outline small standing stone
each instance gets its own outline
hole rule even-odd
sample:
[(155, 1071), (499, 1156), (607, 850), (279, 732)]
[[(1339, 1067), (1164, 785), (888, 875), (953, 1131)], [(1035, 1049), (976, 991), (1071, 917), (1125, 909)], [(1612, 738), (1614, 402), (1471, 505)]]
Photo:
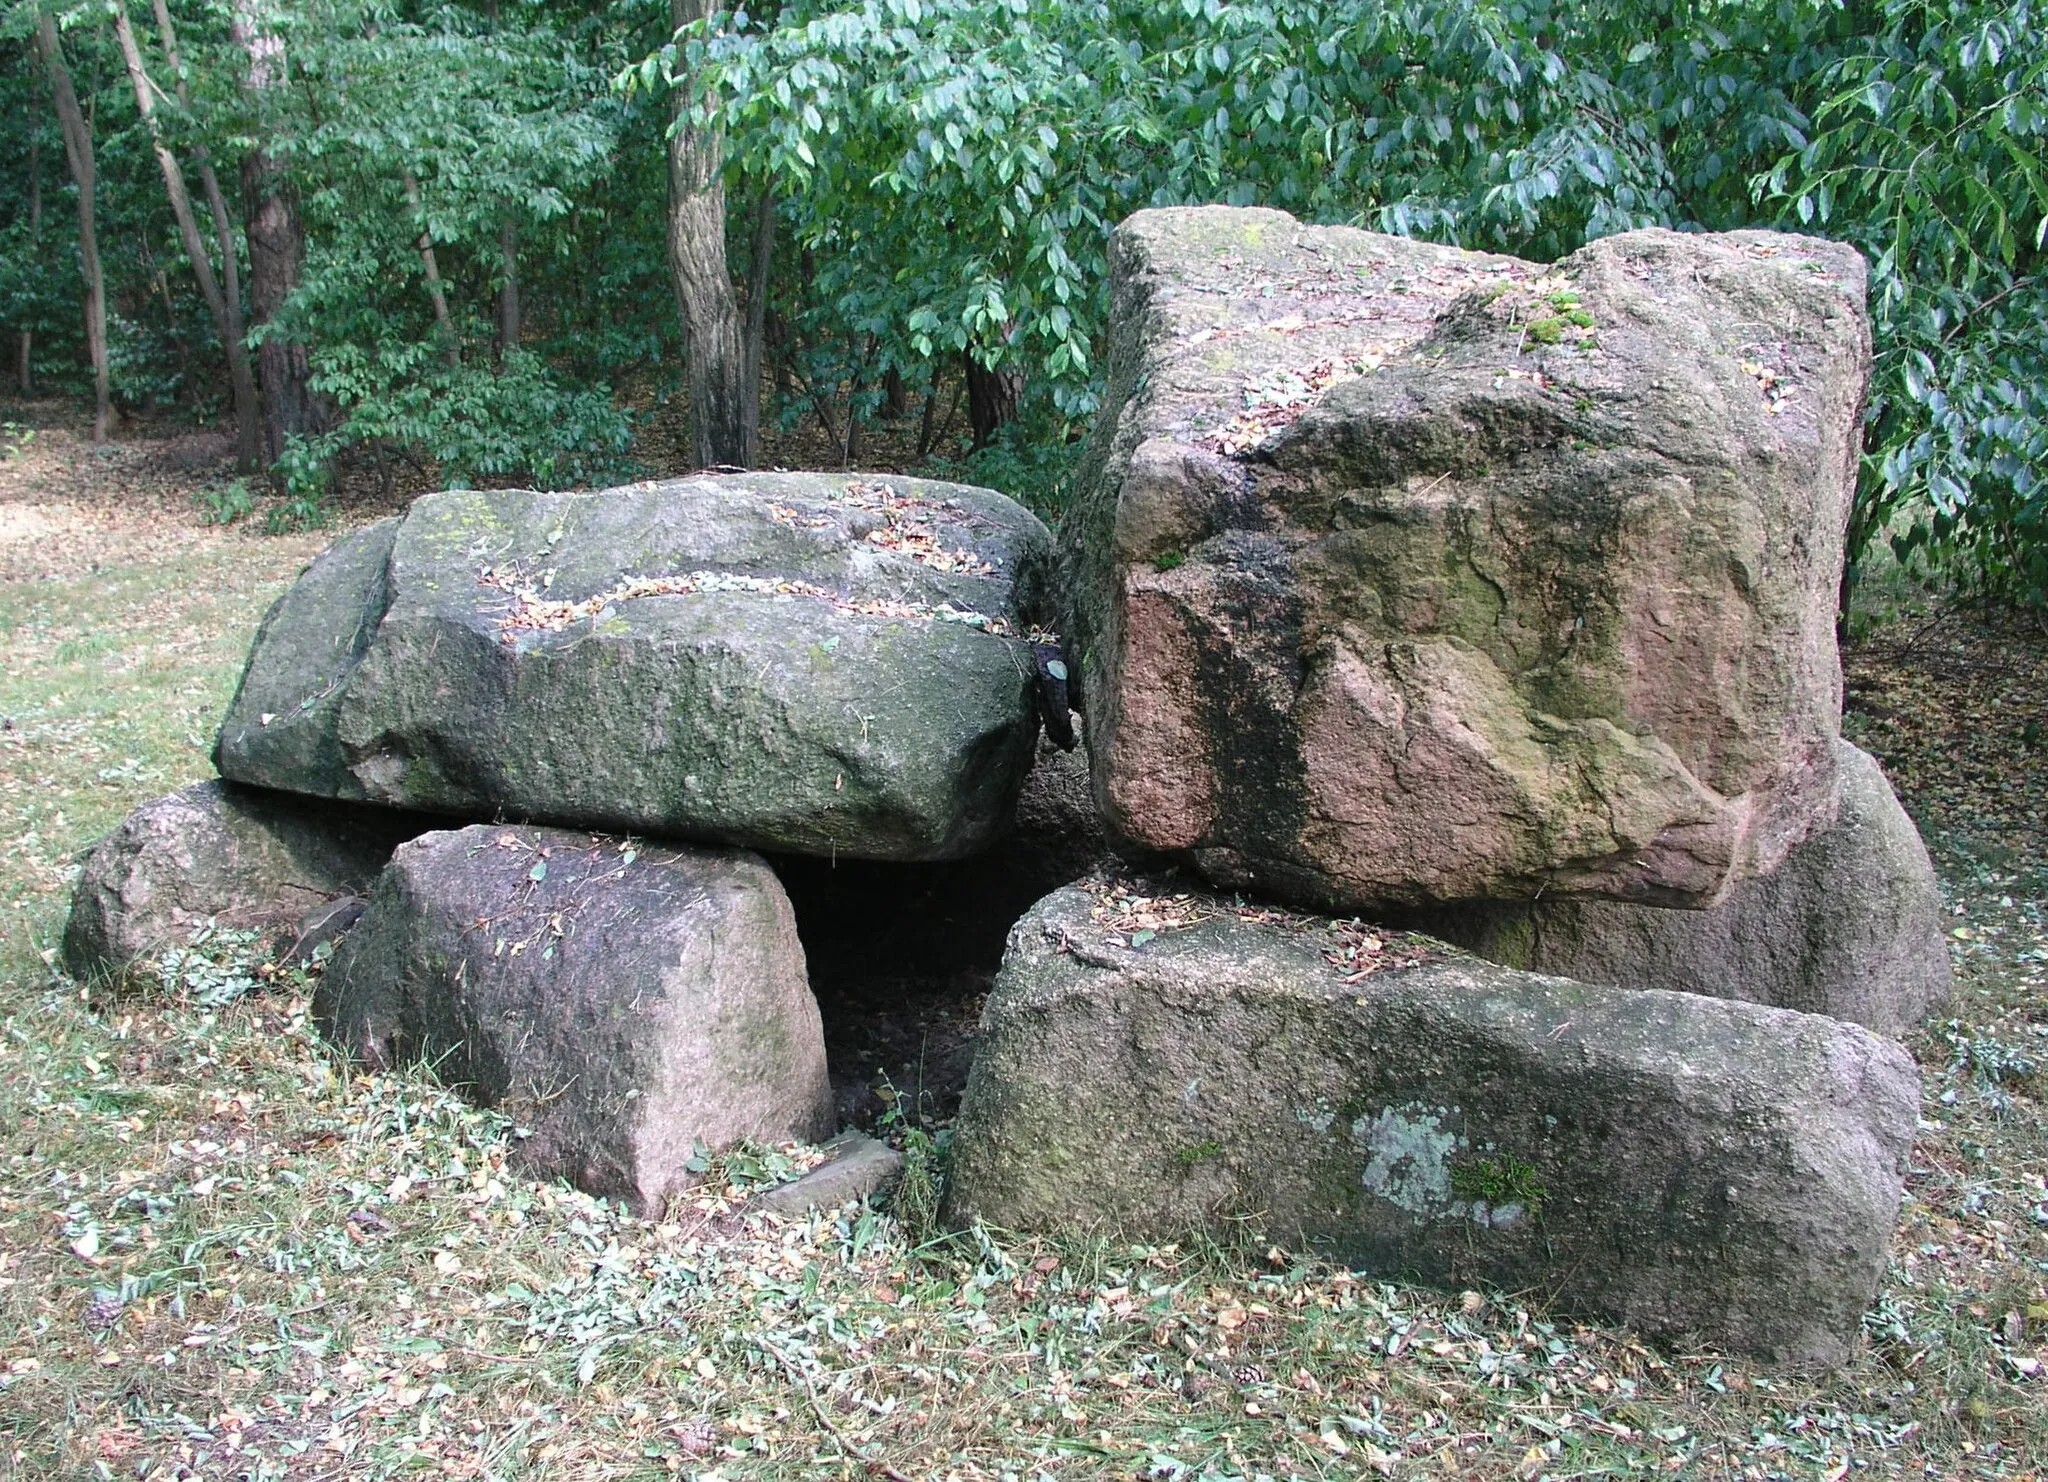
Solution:
[(1584, 897), (1445, 908), (1420, 917), (1424, 929), (1504, 965), (1622, 987), (1661, 988), (1755, 1002), (1848, 1020), (1882, 1034), (1901, 1036), (1947, 1002), (1952, 980), (1940, 887), (1923, 841), (1874, 759), (1850, 744), (1837, 743), (1840, 811), (1837, 821), (1802, 844), (1771, 875), (1741, 882), (1720, 905), (1698, 912)]
[(136, 962), (183, 943), (208, 920), (252, 928), (281, 928), (334, 897), (365, 891), (400, 842), (421, 830), (419, 818), (386, 810), (339, 805), (210, 780), (142, 805), (87, 852), (62, 944), (66, 971), (82, 982), (125, 975)]
[(652, 846), (587, 834), (528, 827), (474, 826), (425, 835), (397, 852), (360, 920), (331, 961), (313, 1005), (321, 1031), (358, 1061), (378, 1069), (425, 1061), (446, 1081), (512, 1117), (523, 1130), (518, 1152), (525, 1166), (651, 1213), (692, 1180), (687, 1165), (698, 1149), (742, 1140), (816, 1139), (831, 1131), (831, 1105), (820, 1023), (788, 899), (766, 864), (746, 852)]

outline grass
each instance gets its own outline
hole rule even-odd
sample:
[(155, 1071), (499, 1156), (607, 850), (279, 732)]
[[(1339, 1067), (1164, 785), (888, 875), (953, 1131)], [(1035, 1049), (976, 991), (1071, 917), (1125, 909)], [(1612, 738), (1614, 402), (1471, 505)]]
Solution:
[(2048, 1386), (2023, 1374), (2048, 1334), (2048, 1149), (2041, 1066), (2048, 1058), (2048, 885), (2006, 857), (1948, 849), (1961, 981), (1955, 1016), (1916, 1040), (1929, 1094), (1905, 1220), (1863, 1357), (1844, 1373), (1808, 1379), (1705, 1352), (1656, 1352), (1621, 1332), (1573, 1324), (1512, 1293), (1432, 1293), (1362, 1278), (1267, 1244), (1250, 1225), (1233, 1243), (1143, 1247), (1075, 1235), (1051, 1242), (931, 1234), (933, 1147), (922, 1145), (910, 1219), (852, 1208), (791, 1222), (743, 1214), (743, 1195), (799, 1166), (795, 1149), (713, 1160), (699, 1194), (649, 1222), (509, 1168), (511, 1128), (421, 1078), (349, 1075), (309, 1031), (304, 976), (273, 973), (255, 993), (233, 965), (189, 959), (155, 992), (94, 1004), (49, 966), (76, 852), (133, 804), (206, 773), (205, 750), (256, 617), (314, 546), (211, 533), (149, 558), (0, 586), (0, 812), (6, 939), (0, 946), (0, 1478), (587, 1478), (1208, 1479), (1406, 1477), (2028, 1477), (2048, 1466)]

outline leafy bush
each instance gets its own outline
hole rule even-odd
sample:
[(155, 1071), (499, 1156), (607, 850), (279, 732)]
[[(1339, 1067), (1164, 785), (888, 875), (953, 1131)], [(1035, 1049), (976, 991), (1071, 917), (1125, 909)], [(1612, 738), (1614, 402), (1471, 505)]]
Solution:
[(424, 345), (388, 346), (383, 353), (344, 343), (322, 352), (314, 384), (345, 409), (343, 426), (318, 438), (295, 440), (282, 461), (287, 490), (297, 497), (323, 490), (332, 462), (343, 452), (364, 447), (411, 450), (440, 464), (443, 483), (456, 488), (520, 475), (539, 488), (559, 488), (619, 474), (631, 437), (631, 422), (605, 389), (565, 389), (535, 355), (515, 349), (497, 367), (449, 366)]
[(1823, 0), (1636, 0), (1565, 6), (1538, 0), (1265, 0), (1261, 3), (1023, 0), (809, 0), (714, 34), (699, 26), (645, 63), (644, 76), (698, 68), (713, 84), (699, 91), (747, 176), (775, 181), (787, 221), (816, 262), (812, 304), (868, 337), (871, 356), (914, 377), (933, 356), (958, 352), (1030, 374), (1033, 394), (1070, 418), (1092, 409), (1099, 385), (1108, 226), (1136, 206), (1204, 201), (1278, 205), (1303, 216), (1550, 258), (1603, 234), (1649, 223), (1708, 230), (1763, 224), (1832, 232), (1870, 255), (1879, 357), (1852, 559), (1883, 534), (1996, 596), (2048, 602), (2048, 498), (2042, 490), (2048, 287), (2038, 276), (2048, 178), (2040, 139), (2048, 119), (2048, 40), (2033, 0), (1893, 0), (1858, 8)]
[(220, 484), (210, 485), (195, 492), (193, 498), (204, 523), (226, 526), (248, 517), (256, 509), (256, 499), (246, 480), (237, 478)]
[(2048, 605), (2048, 379), (2048, 292), (2042, 252), (2048, 217), (2048, 26), (2032, 3), (1885, 0), (1875, 34), (1857, 38), (1818, 80), (1822, 96), (1812, 141), (1769, 176), (1773, 199), (1789, 204), (1797, 223), (1846, 237), (1870, 255), (1878, 350), (1865, 473), (1851, 553), (1887, 531), (1901, 560), (1924, 550), (1961, 580), (2001, 599)]
[(198, 930), (186, 946), (165, 952), (154, 964), (160, 988), (168, 994), (207, 1008), (219, 1008), (261, 988), (256, 969), (264, 957), (257, 932), (209, 923)]

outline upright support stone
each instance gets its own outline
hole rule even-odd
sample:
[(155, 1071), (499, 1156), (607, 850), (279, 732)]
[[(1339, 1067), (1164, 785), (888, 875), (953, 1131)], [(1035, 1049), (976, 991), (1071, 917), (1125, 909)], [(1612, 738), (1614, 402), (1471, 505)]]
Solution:
[(1898, 1045), (1836, 1020), (1683, 994), (1593, 987), (1459, 958), (1416, 961), (1417, 946), (1352, 925), (1197, 896), (1151, 908), (1156, 925), (1130, 930), (1129, 910), (1077, 886), (1052, 894), (1018, 924), (992, 998), (954, 1141), (949, 1211), (954, 1219), (1034, 1232), (1097, 1228), (1157, 1240), (1258, 1215), (1275, 1237), (1388, 1276), (1542, 1290), (1567, 1309), (1794, 1362), (1835, 1363), (1848, 1354), (1883, 1271), (1918, 1109), (1917, 1073)]
[(423, 1062), (483, 1104), (500, 1108), (526, 1129), (517, 1147), (523, 1165), (652, 1213), (691, 1181), (687, 1166), (700, 1145), (717, 1148), (741, 1139), (819, 1139), (833, 1130), (821, 1028), (788, 900), (766, 864), (744, 852), (660, 847), (550, 829), (474, 826), (425, 835), (398, 851), (376, 887), (368, 910), (329, 963), (312, 1008), (323, 1033), (362, 1063), (377, 1069)]
[(1719, 906), (1693, 912), (1581, 896), (1441, 908), (1418, 916), (1422, 928), (1504, 965), (1620, 987), (1659, 988), (1767, 1004), (1851, 1021), (1895, 1037), (1916, 1026), (1948, 1000), (1952, 978), (1939, 882), (1918, 831), (1873, 758), (1844, 741), (1837, 744), (1840, 808), (1838, 821), (1797, 847), (1772, 875), (1742, 882)]
[(210, 780), (140, 806), (87, 852), (62, 941), (65, 969), (80, 982), (125, 976), (136, 962), (188, 941), (193, 931), (211, 920), (237, 927), (282, 928), (328, 899), (366, 890), (398, 844), (422, 830), (419, 818), (386, 810), (338, 805)]

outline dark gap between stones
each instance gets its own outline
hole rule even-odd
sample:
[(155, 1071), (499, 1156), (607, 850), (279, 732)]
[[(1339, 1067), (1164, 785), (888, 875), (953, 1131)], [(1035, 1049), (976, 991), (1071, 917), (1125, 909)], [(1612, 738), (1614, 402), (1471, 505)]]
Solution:
[(770, 859), (791, 900), (823, 1023), (828, 1065), (841, 1125), (877, 1130), (891, 1110), (890, 1089), (908, 1125), (937, 1126), (956, 1114), (972, 1060), (982, 1007), (1000, 964), (1010, 927), (1039, 899), (1093, 869), (1104, 850), (1089, 796), (1085, 758), (1044, 747), (1017, 806), (1015, 829), (989, 852), (964, 860), (910, 864), (776, 855)]

